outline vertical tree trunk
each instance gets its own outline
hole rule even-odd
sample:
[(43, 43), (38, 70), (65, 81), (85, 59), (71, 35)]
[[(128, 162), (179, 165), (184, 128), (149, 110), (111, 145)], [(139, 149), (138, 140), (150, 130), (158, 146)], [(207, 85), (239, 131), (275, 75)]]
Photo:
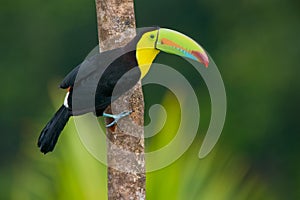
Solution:
[[(109, 114), (113, 109), (113, 113), (119, 113), (125, 110), (132, 110), (132, 114), (119, 122), (124, 122), (121, 129), (119, 125), (107, 130), (107, 152), (108, 174), (108, 200), (125, 199), (132, 199), (145, 200), (145, 170), (144, 147), (144, 132), (143, 128), (144, 118), (144, 101), (140, 81), (134, 88), (122, 96), (105, 111)], [(105, 51), (124, 46), (127, 43), (135, 36), (135, 20), (133, 0), (96, 0), (99, 43), (100, 51)]]

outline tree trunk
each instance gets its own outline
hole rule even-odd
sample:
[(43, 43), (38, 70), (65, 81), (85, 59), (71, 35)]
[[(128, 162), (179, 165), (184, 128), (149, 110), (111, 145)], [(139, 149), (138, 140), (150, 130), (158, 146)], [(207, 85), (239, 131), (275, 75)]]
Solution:
[[(108, 200), (123, 199), (132, 199), (145, 200), (145, 170), (144, 147), (144, 131), (143, 127), (144, 119), (144, 101), (140, 81), (137, 85), (116, 101), (104, 112), (109, 113), (113, 111), (114, 114), (127, 110), (133, 111), (130, 115), (119, 121), (118, 125), (111, 128), (107, 129), (107, 152), (108, 174)], [(135, 36), (135, 20), (133, 0), (96, 0), (97, 17), (98, 25), (98, 34), (100, 51), (105, 51), (124, 46), (127, 43)], [(107, 118), (106, 123), (111, 122)]]

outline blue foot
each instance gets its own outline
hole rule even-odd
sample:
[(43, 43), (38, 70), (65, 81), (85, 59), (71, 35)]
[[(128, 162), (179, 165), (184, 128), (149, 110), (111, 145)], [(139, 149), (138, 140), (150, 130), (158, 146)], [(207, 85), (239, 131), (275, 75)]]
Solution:
[(103, 117), (107, 117), (115, 119), (109, 124), (105, 126), (107, 127), (105, 128), (108, 128), (116, 124), (120, 119), (129, 115), (133, 112), (131, 111), (124, 111), (116, 115), (110, 114), (106, 114), (108, 113), (103, 112)]

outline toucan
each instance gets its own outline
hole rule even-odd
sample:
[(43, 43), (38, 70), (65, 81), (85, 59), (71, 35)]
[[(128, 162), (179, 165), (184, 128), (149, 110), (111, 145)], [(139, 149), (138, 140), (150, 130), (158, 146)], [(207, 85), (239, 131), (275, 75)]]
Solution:
[(116, 115), (105, 113), (105, 109), (115, 100), (131, 88), (148, 73), (153, 61), (160, 51), (188, 58), (200, 62), (207, 68), (209, 64), (209, 59), (204, 49), (196, 42), (187, 36), (171, 29), (156, 27), (142, 28), (131, 41), (123, 47), (103, 52), (94, 51), (93, 55), (88, 55), (86, 59), (71, 71), (63, 80), (59, 87), (66, 90), (66, 95), (62, 105), (43, 129), (38, 139), (38, 146), (43, 154), (53, 151), (60, 134), (71, 116), (76, 116), (91, 112), (98, 116), (113, 118), (113, 122), (107, 125), (107, 127), (114, 126), (120, 118), (128, 116), (132, 111), (125, 111)]

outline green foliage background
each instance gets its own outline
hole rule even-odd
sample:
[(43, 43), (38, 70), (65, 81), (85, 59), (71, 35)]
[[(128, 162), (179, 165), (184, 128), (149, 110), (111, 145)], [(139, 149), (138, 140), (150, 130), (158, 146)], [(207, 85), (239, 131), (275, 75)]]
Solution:
[[(278, 0), (268, 1), (248, 0), (236, 1), (197, 0), (183, 1), (165, 0), (163, 1), (135, 1), (135, 7), (138, 27), (157, 25), (178, 30), (190, 36), (203, 45), (215, 60), (223, 77), (228, 97), (228, 109), (227, 118), (223, 133), (214, 151), (205, 159), (199, 161), (197, 154), (210, 119), (209, 96), (203, 82), (199, 83), (191, 68), (185, 67), (183, 71), (199, 94), (202, 121), (197, 138), (187, 152), (173, 164), (161, 170), (147, 174), (147, 199), (273, 199), (300, 199), (300, 133), (299, 125), (300, 101), (299, 79), (300, 27), (300, 2), (295, 0)], [(96, 17), (94, 1), (74, 0), (60, 0), (45, 1), (37, 0), (17, 1), (1, 0), (0, 13), (0, 83), (1, 87), (0, 100), (1, 113), (0, 118), (1, 135), (0, 146), (0, 199), (28, 200), (43, 199), (106, 199), (106, 169), (87, 152), (80, 142), (72, 121), (64, 131), (54, 153), (44, 156), (37, 150), (36, 141), (40, 131), (63, 99), (64, 93), (56, 88), (65, 74), (84, 59), (86, 55), (97, 43)], [(174, 134), (172, 130), (180, 113), (176, 110), (176, 100), (165, 90), (157, 90), (152, 87), (145, 87), (145, 96), (147, 109), (154, 103), (166, 104), (169, 117), (165, 128), (156, 136), (145, 141), (148, 151), (158, 148), (168, 143)], [(155, 60), (180, 70), (182, 65), (188, 64), (181, 59), (162, 54)], [(146, 115), (146, 122), (150, 121)]]

